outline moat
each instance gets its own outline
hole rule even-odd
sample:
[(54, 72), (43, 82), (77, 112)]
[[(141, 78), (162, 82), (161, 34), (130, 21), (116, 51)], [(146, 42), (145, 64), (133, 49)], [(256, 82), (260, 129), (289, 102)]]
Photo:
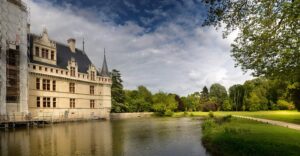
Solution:
[(28, 128), (4, 130), (0, 130), (0, 140), (1, 144), (0, 149), (0, 155), (4, 156), (9, 155), (15, 155), (13, 156), (24, 155), (32, 156), (39, 155), (80, 155), (123, 156), (157, 156), (161, 155), (166, 156), (183, 156), (187, 155), (191, 156), (208, 155), (201, 143), (201, 120), (186, 118), (139, 118), (137, 119), (133, 119), (106, 121), (99, 121), (77, 122), (48, 125), (42, 128)]

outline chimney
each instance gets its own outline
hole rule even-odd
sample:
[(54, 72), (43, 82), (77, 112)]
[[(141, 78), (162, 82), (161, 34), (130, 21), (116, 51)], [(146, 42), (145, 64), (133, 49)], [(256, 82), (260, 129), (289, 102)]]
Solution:
[(75, 53), (75, 50), (76, 46), (75, 48), (76, 40), (73, 38), (71, 38), (67, 40), (70, 50)]

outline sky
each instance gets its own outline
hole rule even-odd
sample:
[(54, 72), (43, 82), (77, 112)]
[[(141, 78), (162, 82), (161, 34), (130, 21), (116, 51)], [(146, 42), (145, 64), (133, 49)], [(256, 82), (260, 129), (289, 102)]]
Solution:
[(235, 62), (230, 55), (230, 45), (235, 37), (235, 33), (224, 39), (222, 37), (222, 27), (217, 30), (213, 27), (202, 27), (201, 24), (205, 16), (205, 7), (201, 4), (201, 0), (89, 0), (27, 0), (30, 11), (31, 32), (39, 35), (46, 26), (50, 38), (61, 43), (67, 43), (67, 39), (72, 38), (76, 38), (76, 47), (82, 50), (82, 42), (84, 37), (85, 43), (85, 51), (95, 66), (101, 69), (103, 58), (103, 49), (106, 49), (107, 62), (110, 70), (115, 69), (119, 70), (122, 76), (124, 87), (127, 89), (136, 89), (137, 86), (144, 85), (153, 92), (161, 91), (175, 93), (181, 95), (187, 95), (197, 91), (201, 91), (204, 86), (210, 87), (212, 83), (219, 83), (223, 85), (228, 89), (231, 85), (244, 83), (244, 81), (252, 78), (249, 73), (243, 73), (239, 67), (234, 67)]

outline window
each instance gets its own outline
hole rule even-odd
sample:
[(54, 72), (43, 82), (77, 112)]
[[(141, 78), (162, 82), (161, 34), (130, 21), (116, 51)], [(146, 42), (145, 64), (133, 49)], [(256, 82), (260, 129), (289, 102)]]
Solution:
[(46, 107), (47, 99), (46, 97), (43, 97), (43, 107)]
[(72, 99), (71, 97), (70, 102), (70, 108), (75, 108), (75, 99)]
[(44, 79), (43, 80), (43, 90), (50, 90), (50, 80)]
[(39, 56), (39, 47), (35, 47), (35, 54), (38, 58)]
[(63, 71), (61, 69), (61, 74), (63, 74)]
[(37, 66), (33, 65), (33, 69), (36, 69), (36, 67)]
[(47, 71), (47, 68), (45, 66), (45, 71)]
[(75, 77), (75, 67), (71, 67), (71, 69), (70, 67), (71, 73), (70, 72), (71, 76)]
[(46, 53), (44, 48), (42, 48), (42, 58), (46, 58)]
[(42, 68), (43, 67), (39, 66), (39, 70), (42, 70)]
[(48, 59), (49, 53), (48, 54), (48, 49), (46, 49), (45, 56), (46, 54), (45, 58)]
[(95, 72), (93, 71), (91, 71), (91, 80), (93, 80), (94, 82), (95, 78)]
[(55, 79), (52, 83), (52, 84), (53, 89), (52, 87), (53, 91), (56, 91), (56, 82)]
[(58, 70), (56, 70), (56, 73), (58, 73)]
[(38, 89), (39, 91), (40, 87), (40, 78), (36, 78), (36, 89)]
[(70, 83), (69, 85), (69, 89), (70, 93), (75, 93), (75, 83)]
[(90, 86), (90, 94), (93, 95), (94, 95), (94, 86)]
[(51, 60), (54, 60), (54, 51), (51, 51)]
[(56, 98), (53, 98), (53, 108), (56, 108)]
[(40, 97), (37, 97), (37, 102), (36, 100), (37, 107), (40, 107)]
[(50, 97), (47, 97), (47, 107), (50, 107)]
[(94, 108), (95, 104), (95, 100), (90, 100), (90, 108)]
[(53, 72), (53, 69), (51, 67), (50, 71)]
[(66, 75), (68, 75), (68, 72), (66, 72)]

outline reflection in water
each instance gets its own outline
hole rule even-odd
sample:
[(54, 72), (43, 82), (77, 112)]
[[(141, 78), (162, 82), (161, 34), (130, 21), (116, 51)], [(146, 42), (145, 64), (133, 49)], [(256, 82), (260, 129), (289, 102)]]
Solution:
[(134, 119), (110, 121), (95, 121), (57, 124), (40, 128), (19, 129), (6, 131), (0, 131), (0, 155), (14, 155), (12, 156), (25, 155), (31, 156), (38, 155), (60, 155), (64, 156), (71, 155), (80, 155), (119, 156), (135, 156), (144, 155), (142, 156), (163, 155), (179, 156), (184, 155), (206, 155), (205, 150), (201, 143), (201, 130), (200, 121), (187, 118), (146, 118), (142, 119)]

